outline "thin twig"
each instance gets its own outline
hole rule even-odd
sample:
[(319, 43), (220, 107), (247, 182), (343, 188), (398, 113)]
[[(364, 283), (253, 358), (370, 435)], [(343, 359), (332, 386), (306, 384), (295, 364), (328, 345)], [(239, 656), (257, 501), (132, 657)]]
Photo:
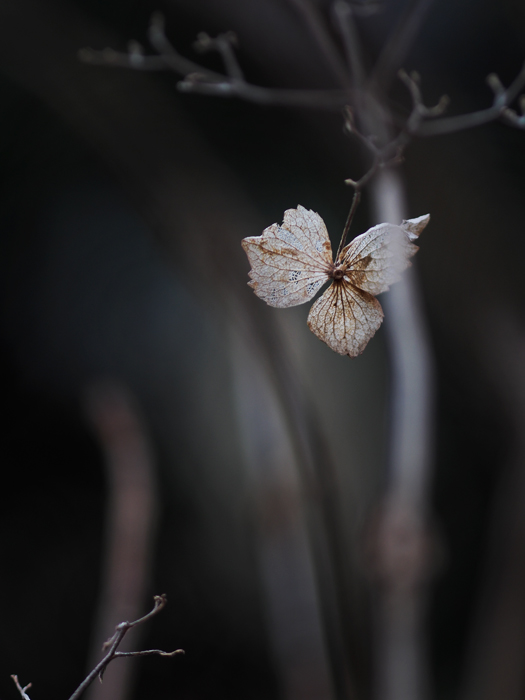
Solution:
[(25, 692), (33, 685), (30, 683), (25, 686), (26, 687), (21, 687), (20, 683), (19, 683), (17, 675), (11, 675), (11, 677), (15, 683), (16, 686), (23, 700), (30, 700), (29, 696)]
[(181, 655), (185, 654), (184, 649), (177, 649), (171, 652), (166, 652), (162, 650), (154, 649), (149, 650), (145, 650), (132, 652), (115, 652), (114, 658), (121, 657), (136, 657), (156, 655), (166, 657), (173, 657), (177, 655)]
[(335, 260), (338, 260), (341, 252), (344, 248), (349, 230), (361, 198), (361, 194), (360, 189), (356, 188), (354, 194), (351, 206), (345, 225), (339, 245), (336, 256)]
[(148, 37), (151, 44), (161, 57), (172, 70), (184, 76), (196, 73), (204, 75), (208, 81), (215, 82), (222, 82), (225, 77), (221, 74), (203, 67), (179, 54), (167, 38), (165, 32), (165, 19), (161, 12), (157, 12), (152, 15), (148, 32)]
[(69, 700), (77, 700), (97, 676), (102, 680), (104, 672), (113, 659), (123, 656), (146, 656), (154, 654), (158, 654), (164, 656), (172, 656), (185, 653), (179, 649), (172, 652), (164, 652), (156, 650), (149, 650), (138, 652), (117, 652), (118, 647), (126, 634), (132, 628), (144, 623), (160, 612), (165, 606), (168, 598), (164, 595), (154, 597), (154, 606), (152, 610), (141, 618), (131, 622), (123, 622), (116, 626), (114, 635), (103, 644), (103, 650), (108, 650), (106, 654), (103, 658), (89, 674), (70, 697)]
[(354, 93), (350, 88), (339, 90), (303, 90), (271, 89), (249, 84), (244, 79), (232, 47), (233, 34), (223, 34), (214, 39), (203, 33), (199, 35), (196, 50), (218, 50), (225, 65), (226, 74), (213, 71), (180, 55), (166, 37), (164, 17), (159, 13), (155, 13), (152, 17), (148, 33), (149, 40), (159, 56), (144, 55), (141, 46), (135, 42), (131, 42), (127, 53), (115, 51), (109, 48), (98, 51), (88, 48), (80, 49), (78, 56), (84, 62), (99, 65), (105, 65), (130, 68), (147, 71), (170, 70), (184, 77), (176, 86), (181, 92), (223, 97), (236, 97), (262, 105), (297, 106), (332, 110), (341, 108), (351, 101)]
[[(447, 107), (449, 102), (447, 95), (442, 96), (437, 104), (432, 107), (424, 106), (419, 85), (419, 77), (414, 71), (410, 76), (402, 69), (398, 74), (403, 83), (407, 86), (412, 98), (412, 111), (397, 135), (380, 148), (376, 146), (374, 138), (361, 133), (355, 124), (352, 110), (348, 106), (344, 111), (346, 132), (358, 138), (359, 140), (372, 155), (372, 165), (359, 180), (346, 179), (345, 183), (352, 186), (356, 190), (361, 190), (376, 174), (379, 169), (389, 166), (399, 165), (403, 160), (404, 151), (424, 120), (439, 117)], [(370, 119), (363, 113), (366, 122)]]
[(384, 165), (383, 151), (376, 146), (372, 137), (368, 137), (360, 132), (355, 123), (352, 110), (349, 106), (344, 109), (345, 131), (349, 134), (355, 136), (372, 156), (372, 163), (370, 167), (360, 179), (356, 180), (349, 178), (345, 179), (345, 184), (352, 186), (355, 191), (362, 190), (365, 185), (370, 181), (380, 167)]
[(419, 136), (431, 136), (452, 133), (468, 129), (500, 119), (509, 125), (519, 128), (525, 128), (525, 116), (518, 116), (515, 111), (510, 109), (511, 104), (525, 87), (525, 62), (520, 71), (509, 87), (505, 89), (496, 74), (490, 74), (487, 78), (487, 82), (494, 94), (493, 105), (486, 109), (454, 117), (442, 118), (429, 123), (421, 123), (413, 133)]
[(351, 93), (340, 90), (301, 90), (269, 89), (244, 83), (240, 85), (234, 85), (228, 81), (221, 83), (208, 83), (195, 79), (187, 79), (178, 83), (177, 87), (181, 92), (221, 97), (237, 97), (261, 105), (303, 107), (327, 110), (337, 110), (346, 105), (351, 97)]
[[(372, 179), (379, 169), (400, 164), (402, 160), (404, 151), (423, 120), (429, 118), (434, 118), (442, 114), (448, 104), (448, 97), (443, 95), (438, 104), (432, 107), (426, 107), (423, 102), (419, 85), (419, 76), (415, 73), (408, 75), (405, 71), (401, 70), (398, 75), (410, 92), (412, 99), (412, 111), (397, 135), (380, 148), (376, 145), (374, 137), (364, 135), (356, 126), (352, 109), (348, 107), (344, 110), (345, 124), (345, 131), (358, 139), (372, 155), (372, 165), (359, 180), (346, 179), (345, 183), (352, 186), (356, 190), (361, 190)], [(369, 113), (363, 113), (363, 121), (370, 121)], [(374, 109), (374, 114), (380, 113)]]
[(432, 107), (427, 107), (423, 102), (420, 87), (420, 77), (416, 72), (412, 72), (409, 76), (402, 68), (398, 73), (398, 77), (402, 81), (409, 91), (412, 99), (412, 109), (410, 114), (403, 127), (395, 138), (386, 147), (392, 158), (401, 157), (405, 149), (411, 140), (414, 134), (417, 134), (420, 127), (425, 119), (434, 119), (440, 116), (447, 108), (449, 103), (449, 99), (447, 95), (443, 95), (440, 99), (437, 104)]

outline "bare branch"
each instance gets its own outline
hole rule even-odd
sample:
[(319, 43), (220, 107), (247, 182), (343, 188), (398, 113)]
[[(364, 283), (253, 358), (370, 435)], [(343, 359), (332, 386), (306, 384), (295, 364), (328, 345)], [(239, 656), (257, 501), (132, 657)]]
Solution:
[[(89, 674), (70, 697), (69, 700), (77, 700), (89, 686), (97, 676), (102, 680), (104, 672), (109, 664), (116, 658), (128, 656), (147, 656), (151, 655), (172, 656), (183, 654), (184, 650), (178, 649), (173, 652), (166, 652), (159, 650), (148, 650), (141, 652), (118, 652), (117, 649), (128, 630), (149, 620), (163, 609), (167, 603), (166, 595), (154, 596), (154, 606), (152, 610), (141, 618), (131, 622), (123, 622), (116, 626), (114, 635), (103, 644), (103, 651), (108, 650), (106, 654), (103, 658)], [(24, 697), (24, 700), (29, 700), (29, 698)]]
[(224, 97), (235, 97), (262, 105), (307, 107), (331, 110), (340, 109), (352, 100), (354, 92), (350, 88), (339, 90), (294, 90), (265, 88), (249, 84), (245, 81), (233, 50), (234, 37), (232, 33), (222, 34), (213, 39), (204, 33), (200, 33), (195, 47), (201, 51), (217, 50), (221, 55), (225, 64), (226, 74), (218, 73), (180, 55), (166, 37), (164, 18), (159, 12), (152, 16), (148, 34), (151, 44), (159, 55), (144, 55), (142, 48), (137, 42), (130, 42), (127, 53), (119, 52), (109, 48), (98, 51), (88, 48), (81, 49), (78, 54), (80, 60), (87, 63), (129, 68), (147, 71), (170, 70), (184, 77), (177, 87), (181, 92)]
[(164, 61), (169, 68), (182, 75), (186, 76), (193, 73), (198, 73), (206, 76), (207, 80), (213, 82), (220, 82), (224, 79), (223, 75), (202, 67), (198, 64), (180, 55), (166, 37), (164, 16), (159, 11), (152, 15), (148, 32), (148, 37), (153, 47)]
[(236, 97), (262, 105), (275, 106), (290, 106), (314, 108), (333, 110), (339, 109), (347, 104), (351, 95), (347, 91), (299, 90), (269, 89), (244, 83), (238, 87), (228, 81), (214, 84), (203, 82), (197, 79), (198, 76), (188, 76), (188, 78), (178, 84), (178, 89), (182, 92), (223, 97)]
[(15, 683), (16, 686), (23, 700), (30, 700), (29, 696), (25, 692), (33, 685), (30, 683), (25, 686), (26, 687), (21, 687), (20, 683), (19, 683), (17, 675), (11, 675), (11, 677)]
[(388, 148), (391, 154), (396, 154), (400, 157), (410, 141), (413, 135), (418, 133), (422, 123), (426, 119), (433, 119), (440, 116), (447, 108), (449, 103), (449, 99), (447, 95), (443, 95), (440, 99), (437, 104), (432, 107), (425, 106), (423, 102), (420, 87), (420, 77), (415, 71), (409, 75), (403, 70), (399, 70), (398, 75), (399, 79), (403, 82), (409, 91), (412, 99), (412, 109), (410, 114), (403, 127), (395, 139), (388, 144)]
[(355, 123), (352, 108), (346, 107), (344, 111), (344, 118), (345, 120), (344, 129), (347, 134), (355, 136), (370, 153), (372, 157), (372, 163), (370, 167), (366, 172), (359, 180), (354, 180), (348, 177), (345, 181), (345, 184), (352, 186), (355, 191), (360, 191), (373, 176), (382, 163), (382, 157), (381, 150), (377, 148), (372, 137), (368, 137), (360, 132)]
[(361, 192), (359, 188), (355, 187), (354, 195), (351, 206), (345, 225), (335, 259), (338, 260), (341, 252), (345, 245), (348, 233), (356, 211), (361, 199)]
[(178, 655), (184, 655), (185, 651), (182, 649), (177, 649), (172, 652), (166, 652), (161, 650), (155, 649), (147, 650), (131, 652), (115, 652), (114, 657), (136, 657), (156, 655), (166, 657), (172, 657)]
[(422, 121), (427, 118), (434, 118), (442, 114), (448, 105), (448, 96), (442, 96), (438, 104), (432, 107), (426, 107), (423, 103), (419, 83), (419, 76), (414, 72), (410, 76), (403, 71), (399, 71), (399, 77), (408, 88), (412, 98), (412, 111), (399, 133), (395, 137), (380, 148), (376, 146), (373, 137), (363, 135), (358, 129), (355, 124), (352, 111), (348, 106), (345, 110), (345, 131), (357, 137), (371, 154), (373, 159), (372, 164), (368, 171), (357, 181), (349, 178), (345, 180), (346, 184), (351, 185), (356, 190), (361, 190), (372, 178), (381, 167), (398, 165), (402, 162), (404, 150), (409, 143), (414, 133), (416, 133)]
[(117, 625), (115, 633), (111, 638), (104, 643), (103, 649), (109, 648), (122, 630), (124, 634), (130, 629), (147, 621), (157, 614), (164, 608), (167, 603), (167, 598), (165, 594), (162, 595), (154, 597), (154, 608), (148, 613), (142, 617), (132, 622), (123, 622)]
[(525, 118), (523, 114), (523, 100), (520, 100), (521, 117), (509, 107), (525, 87), (525, 62), (519, 73), (509, 87), (505, 89), (498, 76), (494, 74), (487, 75), (487, 82), (494, 94), (493, 107), (471, 113), (454, 117), (439, 119), (431, 123), (421, 123), (413, 133), (422, 136), (430, 136), (451, 133), (468, 129), (494, 121), (500, 120), (509, 125), (525, 129)]

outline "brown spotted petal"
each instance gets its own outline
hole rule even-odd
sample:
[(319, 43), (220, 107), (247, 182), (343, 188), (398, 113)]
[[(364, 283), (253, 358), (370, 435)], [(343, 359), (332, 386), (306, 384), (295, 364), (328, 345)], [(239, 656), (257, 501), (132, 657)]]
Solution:
[(289, 307), (309, 301), (329, 278), (329, 273), (332, 266), (332, 255), (330, 242), (324, 222), (318, 214), (299, 205), (297, 209), (290, 209), (285, 212), (282, 226), (275, 224), (265, 229), (261, 236), (248, 237), (241, 241), (252, 268), (249, 274), (251, 278), (250, 284), (257, 295), (271, 306), (278, 307)]
[(362, 353), (368, 342), (379, 328), (383, 319), (383, 312), (380, 304), (373, 295), (356, 287), (343, 279), (334, 282), (314, 304), (311, 309), (308, 319), (308, 325), (311, 331), (337, 353), (354, 357)]

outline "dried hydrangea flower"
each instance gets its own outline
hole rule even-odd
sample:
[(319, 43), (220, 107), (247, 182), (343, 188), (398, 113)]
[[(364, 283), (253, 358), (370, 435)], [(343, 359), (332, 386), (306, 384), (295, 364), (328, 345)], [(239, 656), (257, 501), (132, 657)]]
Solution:
[(297, 209), (286, 210), (282, 226), (274, 224), (264, 230), (262, 235), (245, 238), (242, 244), (252, 266), (249, 283), (258, 297), (275, 307), (289, 307), (309, 301), (326, 282), (332, 281), (330, 286), (312, 307), (308, 319), (309, 328), (335, 352), (352, 357), (359, 355), (380, 326), (383, 318), (382, 307), (374, 296), (387, 290), (392, 283), (398, 280), (402, 271), (410, 264), (409, 259), (419, 249), (414, 243), (430, 219), (429, 215), (403, 221), (400, 226), (385, 223), (375, 226), (356, 238), (342, 249), (334, 262), (326, 225), (318, 214), (299, 205)]

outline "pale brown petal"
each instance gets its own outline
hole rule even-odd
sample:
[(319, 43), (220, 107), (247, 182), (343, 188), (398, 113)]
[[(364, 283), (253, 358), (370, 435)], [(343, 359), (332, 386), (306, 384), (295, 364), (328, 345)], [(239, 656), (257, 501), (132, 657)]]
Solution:
[(257, 295), (270, 305), (276, 307), (289, 307), (309, 301), (329, 278), (328, 273), (332, 264), (331, 245), (324, 222), (318, 214), (299, 205), (297, 210), (293, 209), (285, 211), (283, 226), (274, 224), (264, 230), (261, 236), (245, 238), (242, 243), (252, 268), (249, 274), (251, 278), (250, 284)]
[(429, 221), (429, 215), (412, 220), (404, 221), (401, 226), (385, 223), (375, 226), (356, 238), (341, 252), (340, 261), (345, 263), (347, 267), (346, 275), (348, 281), (363, 290), (375, 295), (386, 291), (390, 285), (399, 279), (403, 270), (410, 265), (409, 259), (417, 252), (418, 247), (410, 241), (416, 240), (419, 234)]
[(380, 326), (383, 319), (383, 312), (380, 304), (372, 295), (340, 279), (334, 282), (318, 300), (313, 304), (308, 319), (308, 327), (334, 351), (342, 355), (348, 355), (354, 357), (362, 353), (368, 342)]

